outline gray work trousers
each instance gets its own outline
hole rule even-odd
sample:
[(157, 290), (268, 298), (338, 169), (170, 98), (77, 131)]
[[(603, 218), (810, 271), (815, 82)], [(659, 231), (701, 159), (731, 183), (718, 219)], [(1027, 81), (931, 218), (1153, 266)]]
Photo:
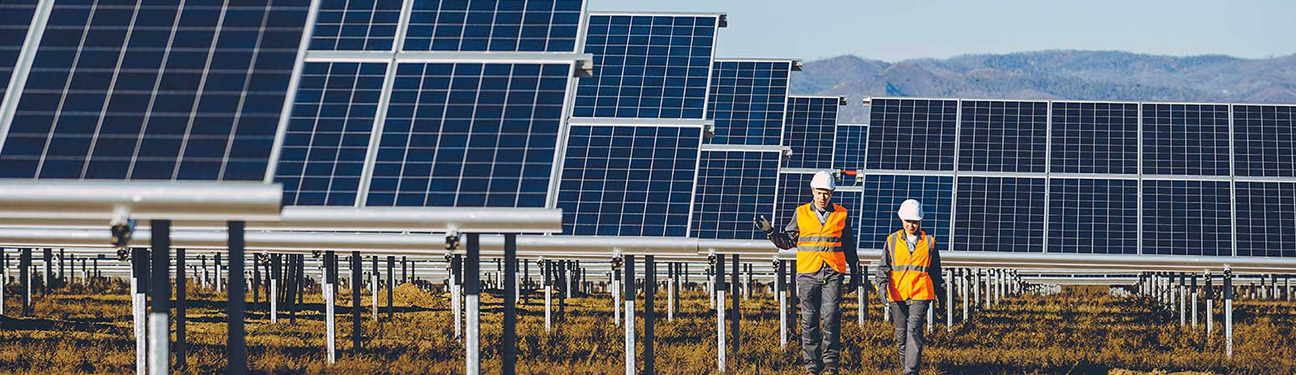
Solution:
[(838, 307), (841, 298), (843, 274), (837, 272), (828, 265), (824, 263), (818, 271), (811, 273), (798, 273), (796, 283), (801, 312), (801, 336), (803, 363), (808, 371), (817, 373), (824, 369), (839, 369), (838, 361), (840, 350), (840, 311)]
[(924, 344), (924, 333), (927, 311), (931, 306), (932, 300), (911, 300), (900, 302), (889, 302), (889, 310), (895, 326), (895, 335), (902, 361), (904, 374), (917, 374), (921, 364), (921, 357)]

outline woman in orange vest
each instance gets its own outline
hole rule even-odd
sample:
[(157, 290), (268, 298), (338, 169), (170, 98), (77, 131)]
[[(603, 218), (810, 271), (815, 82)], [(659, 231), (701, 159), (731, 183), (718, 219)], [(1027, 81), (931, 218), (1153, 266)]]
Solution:
[[(847, 222), (848, 212), (844, 207), (830, 202), (836, 186), (833, 176), (828, 171), (819, 171), (812, 177), (813, 202), (798, 207), (795, 216), (783, 231), (776, 231), (762, 215), (755, 223), (779, 249), (797, 249), (796, 264), (796, 286), (801, 309), (802, 344), (803, 364), (808, 374), (836, 374), (839, 366), (840, 340), (840, 311), (838, 307), (842, 295), (854, 291), (861, 276), (854, 237)], [(851, 280), (843, 291), (843, 280), (848, 265), (851, 270)]]
[(877, 273), (879, 296), (887, 306), (895, 327), (895, 334), (903, 365), (903, 374), (918, 374), (921, 362), (921, 355), (924, 344), (924, 334), (925, 317), (934, 301), (944, 303), (940, 299), (944, 294), (940, 258), (933, 237), (920, 229), (924, 214), (921, 205), (917, 200), (909, 199), (902, 203), (898, 213), (904, 228), (889, 235), (883, 247), (882, 261)]

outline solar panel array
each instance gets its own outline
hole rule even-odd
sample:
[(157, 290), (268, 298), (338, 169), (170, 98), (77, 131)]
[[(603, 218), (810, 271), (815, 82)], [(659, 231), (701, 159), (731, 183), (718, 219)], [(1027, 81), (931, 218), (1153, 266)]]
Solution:
[[(414, 0), (410, 14), (408, 33), (404, 38), (403, 51), (480, 51), (503, 52), (575, 52), (585, 0)], [(402, 3), (394, 0), (370, 0), (379, 2)]]
[(774, 216), (775, 195), (778, 187), (779, 165), (782, 159), (782, 151), (709, 150), (704, 148), (700, 156), (692, 222), (693, 233), (699, 238), (730, 239), (760, 239), (764, 236), (753, 228), (753, 221), (759, 214), (772, 220)]
[(714, 64), (707, 118), (715, 121), (715, 135), (706, 142), (712, 144), (755, 145), (781, 145), (785, 110), (788, 99), (789, 77), (795, 63), (790, 61), (716, 60)]
[(788, 98), (786, 121), (783, 134), (784, 145), (791, 148), (793, 154), (784, 165), (786, 168), (829, 169), (833, 166), (834, 145), (836, 137), (838, 107), (844, 103), (844, 99), (840, 97), (819, 97), (793, 96)]
[(8, 125), (6, 140), (0, 153), (0, 178), (19, 178), (197, 180), (261, 180), (265, 179), (310, 2), (305, 0), (287, 0), (241, 4), (164, 0), (103, 6), (82, 2), (61, 2), (54, 6), (37, 47), (16, 108)]
[(37, 8), (38, 0), (15, 0), (0, 3), (0, 102), (4, 99), (12, 75), (20, 53)]
[(317, 19), (310, 43), (310, 49), (314, 50), (377, 51), (391, 51), (395, 44), (396, 32), (399, 26), (404, 1), (382, 0), (321, 0), (317, 15)]
[[(1284, 234), (1296, 231), (1296, 162), (1293, 150), (1293, 106), (1207, 104), (873, 98), (863, 205), (889, 211), (904, 198), (922, 199), (929, 215), (952, 212), (952, 218), (924, 224), (939, 237), (949, 237), (950, 249), (957, 251), (1038, 252), (1113, 254), (1296, 256), (1296, 237)], [(862, 234), (878, 238), (898, 226), (889, 213), (863, 218)]]
[(866, 159), (866, 150), (868, 130), (868, 126), (859, 124), (840, 124), (835, 128), (836, 135), (833, 159), (833, 168), (841, 170), (860, 170), (865, 169)]

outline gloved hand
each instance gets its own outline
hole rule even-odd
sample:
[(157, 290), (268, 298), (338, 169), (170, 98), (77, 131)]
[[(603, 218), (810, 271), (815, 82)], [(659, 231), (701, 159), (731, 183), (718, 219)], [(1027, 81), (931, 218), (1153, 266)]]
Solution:
[(877, 285), (878, 295), (883, 305), (888, 305), (891, 301), (889, 300), (888, 291), (889, 288), (887, 287), (889, 283), (881, 283)]
[(855, 292), (859, 286), (857, 276), (851, 275), (848, 280), (843, 287), (842, 295), (850, 294)]
[(771, 223), (761, 214), (758, 218), (754, 219), (754, 225), (760, 230), (768, 235), (773, 232), (773, 227)]

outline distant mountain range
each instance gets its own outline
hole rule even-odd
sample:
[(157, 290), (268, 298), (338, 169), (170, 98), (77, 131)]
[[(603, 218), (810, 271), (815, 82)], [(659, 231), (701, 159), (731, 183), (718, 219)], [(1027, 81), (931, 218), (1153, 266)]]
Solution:
[(932, 59), (914, 59), (892, 63), (853, 56), (843, 56), (806, 62), (803, 71), (793, 77), (791, 93), (805, 95), (846, 95), (851, 101), (840, 120), (849, 123), (863, 123), (868, 121), (858, 98), (867, 96), (1099, 100), (1276, 103), (1296, 103), (1296, 55), (1262, 59), (1245, 59), (1219, 55), (1208, 55), (1183, 57), (1148, 55), (1114, 51), (1086, 51), (1058, 50), (1005, 54), (965, 55), (942, 60)]

